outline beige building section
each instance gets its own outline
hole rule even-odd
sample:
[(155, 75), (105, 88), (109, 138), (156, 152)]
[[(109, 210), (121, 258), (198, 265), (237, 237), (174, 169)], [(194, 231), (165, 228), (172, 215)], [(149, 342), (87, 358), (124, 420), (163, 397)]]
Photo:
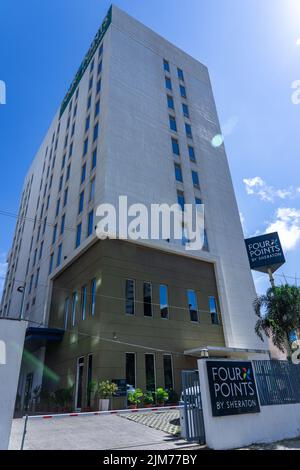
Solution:
[[(86, 403), (87, 373), (88, 355), (93, 353), (93, 379), (125, 379), (126, 352), (136, 353), (136, 386), (146, 390), (145, 361), (145, 353), (155, 353), (155, 366), (156, 386), (164, 386), (163, 354), (172, 354), (174, 389), (179, 395), (181, 391), (181, 370), (197, 368), (196, 358), (183, 355), (185, 350), (209, 345), (218, 346), (225, 346), (220, 312), (218, 312), (219, 324), (213, 324), (209, 308), (209, 296), (218, 297), (213, 264), (165, 252), (118, 240), (97, 242), (54, 280), (49, 327), (64, 328), (65, 323), (65, 298), (70, 298), (68, 325), (61, 343), (47, 346), (45, 362), (47, 366), (60, 377), (60, 382), (51, 385), (48, 381), (47, 387), (56, 389), (67, 387), (76, 382), (77, 359), (83, 356), (85, 360), (83, 379), (83, 408)], [(125, 304), (125, 293), (126, 279), (133, 279), (135, 283), (135, 315), (126, 315)], [(144, 317), (143, 288), (143, 281), (152, 282), (152, 317)], [(191, 322), (188, 308), (187, 289), (195, 290), (197, 294), (199, 322)], [(168, 286), (169, 319), (161, 319), (159, 291), (160, 283)], [(93, 279), (97, 282), (95, 313), (91, 316), (91, 295), (90, 286)], [(75, 326), (72, 326), (71, 317), (72, 312), (71, 299), (74, 291), (78, 292)], [(82, 288), (85, 284), (88, 289), (86, 312), (86, 319), (82, 320)], [(124, 399), (114, 399), (115, 407), (122, 406)]]

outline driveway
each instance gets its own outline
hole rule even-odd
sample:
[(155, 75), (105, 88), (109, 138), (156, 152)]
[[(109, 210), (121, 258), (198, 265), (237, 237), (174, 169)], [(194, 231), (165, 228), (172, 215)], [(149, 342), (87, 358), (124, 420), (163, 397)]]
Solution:
[[(96, 450), (131, 449), (162, 450), (188, 448), (187, 442), (163, 431), (149, 427), (137, 422), (123, 418), (117, 415), (103, 415), (99, 416), (71, 417), (33, 420), (28, 420), (28, 425), (24, 448), (26, 450)], [(20, 449), (24, 424), (24, 419), (14, 419), (13, 424), (9, 448), (12, 450)]]

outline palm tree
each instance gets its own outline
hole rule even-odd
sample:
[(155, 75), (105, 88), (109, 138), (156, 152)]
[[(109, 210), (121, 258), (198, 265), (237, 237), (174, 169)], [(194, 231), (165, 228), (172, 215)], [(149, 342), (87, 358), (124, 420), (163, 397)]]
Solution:
[(279, 348), (283, 352), (285, 352), (285, 348), (290, 346), (290, 337), (291, 333), (300, 328), (300, 288), (296, 286), (291, 286), (287, 284), (281, 286), (269, 288), (265, 294), (257, 297), (254, 302), (255, 313), (258, 318), (255, 328), (255, 332), (263, 342), (263, 333), (269, 338), (271, 338), (275, 346)]

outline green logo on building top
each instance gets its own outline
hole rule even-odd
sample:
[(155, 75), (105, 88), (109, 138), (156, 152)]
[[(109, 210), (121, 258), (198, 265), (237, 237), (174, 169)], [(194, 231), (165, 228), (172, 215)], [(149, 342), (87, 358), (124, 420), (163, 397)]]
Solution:
[(103, 38), (108, 28), (111, 23), (112, 17), (112, 7), (110, 7), (106, 16), (93, 41), (83, 61), (80, 66), (72, 83), (62, 103), (60, 111), (60, 117), (61, 117), (68, 104), (72, 97), (81, 79)]

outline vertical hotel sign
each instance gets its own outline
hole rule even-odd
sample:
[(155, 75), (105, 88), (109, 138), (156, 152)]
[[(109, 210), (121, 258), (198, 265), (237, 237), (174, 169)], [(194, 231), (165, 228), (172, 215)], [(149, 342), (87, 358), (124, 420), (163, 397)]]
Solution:
[(60, 113), (60, 117), (61, 117), (68, 104), (72, 97), (81, 79), (95, 53), (103, 38), (108, 28), (111, 23), (112, 17), (112, 7), (110, 7), (106, 16), (92, 43), (85, 57), (80, 66), (70, 87), (61, 105)]

